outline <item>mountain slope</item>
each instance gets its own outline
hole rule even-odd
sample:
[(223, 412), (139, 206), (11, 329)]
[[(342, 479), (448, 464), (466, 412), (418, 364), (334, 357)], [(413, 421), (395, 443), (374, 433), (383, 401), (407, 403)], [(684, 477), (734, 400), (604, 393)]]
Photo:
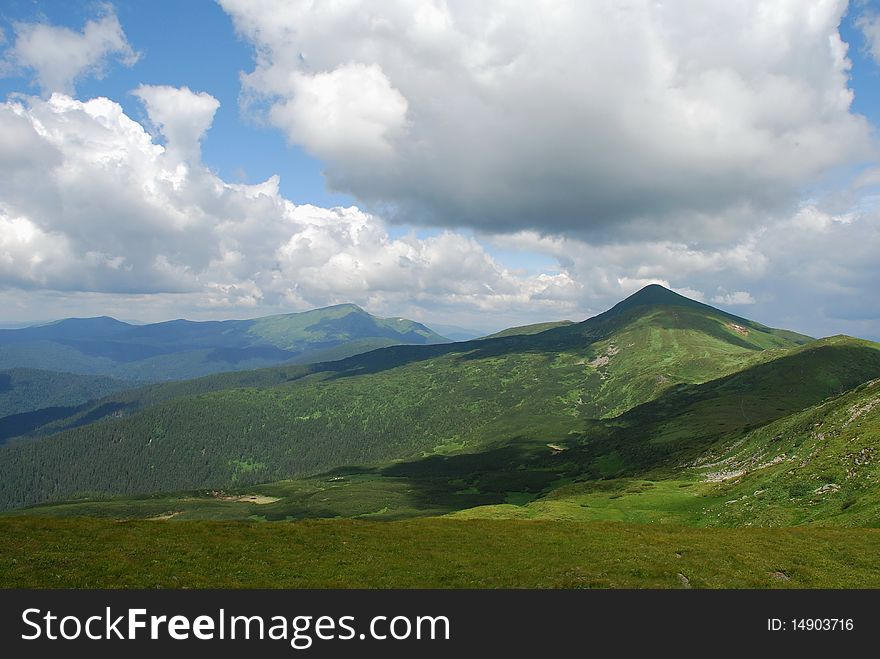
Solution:
[(346, 304), (305, 312), (245, 320), (199, 322), (180, 320), (144, 325), (132, 325), (109, 318), (67, 319), (46, 325), (12, 330), (0, 330), (0, 367), (27, 367), (54, 370), (60, 368), (82, 374), (109, 375), (125, 379), (151, 382), (173, 379), (186, 379), (223, 371), (250, 369), (286, 362), (308, 363), (316, 360), (337, 359), (388, 345), (441, 343), (447, 340), (422, 325), (405, 319), (376, 318), (355, 305)]
[(553, 321), (514, 327), (503, 330), (480, 338), (489, 339), (496, 338), (519, 335), (530, 335), (539, 333), (554, 328), (573, 324), (574, 322), (567, 320), (561, 321)]
[[(778, 358), (703, 384), (679, 386), (615, 419), (584, 420), (577, 430), (554, 436), (551, 430), (508, 433), (507, 439), (472, 447), (465, 452), (441, 453), (370, 466), (344, 467), (313, 477), (254, 486), (246, 477), (234, 482), (232, 495), (198, 492), (106, 501), (71, 502), (22, 510), (29, 515), (93, 515), (128, 518), (172, 515), (180, 519), (280, 519), (341, 516), (392, 519), (453, 513), (466, 517), (596, 521), (669, 522), (708, 525), (772, 524), (776, 514), (732, 516), (740, 499), (729, 492), (737, 481), (718, 482), (719, 478), (739, 478), (733, 459), (739, 459), (753, 470), (778, 464), (766, 452), (759, 433), (838, 400), (837, 393), (880, 371), (880, 346), (852, 339), (832, 338), (779, 354)], [(790, 499), (788, 485), (784, 486), (781, 511), (791, 520), (808, 521), (813, 499)], [(859, 523), (880, 517), (880, 503), (875, 496), (859, 500), (858, 517), (833, 517), (834, 523)], [(823, 492), (815, 498), (816, 484), (803, 492), (816, 499), (826, 499), (835, 513), (853, 496), (846, 490)], [(876, 384), (854, 388), (868, 397), (856, 406), (868, 420)], [(274, 460), (284, 461), (291, 445), (264, 441), (263, 450), (274, 451)], [(864, 445), (847, 458), (865, 466)], [(490, 430), (499, 440), (503, 425)], [(735, 458), (723, 458), (729, 450)], [(871, 492), (870, 477), (864, 483)]]
[(448, 338), (453, 341), (466, 341), (478, 338), (484, 335), (485, 332), (473, 329), (465, 328), (458, 326), (430, 322), (428, 326), (437, 333)]
[(874, 379), (846, 393), (780, 419), (719, 447), (696, 462), (695, 468), (704, 480), (718, 483), (725, 503), (711, 508), (706, 514), (726, 525), (789, 525), (809, 523), (880, 526), (880, 462), (880, 379)]
[[(531, 335), (518, 333), (467, 342), (426, 346), (398, 346), (341, 359), (339, 354), (332, 354), (333, 363), (319, 363), (304, 367), (281, 367), (220, 374), (179, 383), (158, 384), (109, 397), (37, 432), (41, 436), (113, 414), (132, 413), (173, 398), (241, 387), (270, 387), (317, 373), (361, 375), (405, 366), (411, 362), (426, 361), (442, 373), (442, 378), (457, 379), (456, 364), (462, 360), (485, 365), (503, 361), (515, 371), (515, 362), (532, 362), (539, 354), (554, 360), (550, 374), (572, 371), (575, 383), (563, 393), (579, 401), (577, 415), (591, 417), (614, 415), (653, 397), (678, 382), (703, 382), (773, 355), (766, 348), (780, 349), (804, 344), (810, 337), (767, 327), (738, 318), (667, 291), (667, 296), (653, 292), (649, 298), (637, 292), (627, 304), (580, 323), (562, 325)], [(492, 398), (494, 385), (488, 382), (485, 397)], [(314, 351), (308, 354), (327, 356), (327, 351)], [(521, 372), (506, 379), (524, 377)], [(746, 325), (733, 324), (731, 317)], [(659, 299), (666, 304), (652, 304)], [(433, 359), (443, 360), (434, 366)]]
[(130, 383), (103, 376), (84, 375), (41, 370), (16, 368), (0, 372), (0, 445), (10, 438), (25, 434), (54, 421), (72, 416), (88, 402), (131, 387)]
[(102, 376), (91, 376), (33, 369), (15, 368), (0, 372), (0, 418), (15, 414), (29, 412), (49, 407), (74, 406), (103, 397), (131, 386), (129, 383)]
[[(570, 520), (586, 521), (609, 520), (650, 523), (667, 522), (705, 526), (785, 526), (811, 524), (880, 527), (877, 454), (880, 449), (880, 380), (876, 379), (851, 387), (867, 373), (876, 372), (880, 351), (879, 345), (844, 337), (832, 337), (807, 346), (779, 360), (697, 387), (688, 387), (626, 413), (609, 426), (593, 426), (591, 442), (572, 447), (564, 456), (582, 463), (573, 471), (587, 476), (545, 490), (521, 507), (494, 503), (460, 510), (454, 516), (470, 518)], [(532, 469), (548, 468), (535, 462)]]
[[(588, 420), (614, 416), (666, 394), (682, 383), (699, 384), (778, 359), (807, 339), (751, 323), (669, 293), (659, 299), (653, 291), (649, 299), (637, 294), (626, 304), (590, 320), (526, 336), (521, 335), (447, 345), (392, 347), (329, 363), (246, 374), (261, 386), (249, 389), (228, 388), (144, 405), (131, 416), (88, 424), (39, 441), (15, 443), (0, 453), (0, 498), (6, 506), (83, 494), (131, 493), (255, 483), (321, 471), (336, 466), (488, 449), (522, 441), (560, 441), (585, 434)], [(873, 363), (850, 378), (852, 386), (873, 376)], [(207, 377), (199, 386), (208, 392), (213, 379)], [(155, 401), (163, 399), (161, 387), (152, 389)], [(225, 383), (235, 385), (236, 377), (222, 376)]]

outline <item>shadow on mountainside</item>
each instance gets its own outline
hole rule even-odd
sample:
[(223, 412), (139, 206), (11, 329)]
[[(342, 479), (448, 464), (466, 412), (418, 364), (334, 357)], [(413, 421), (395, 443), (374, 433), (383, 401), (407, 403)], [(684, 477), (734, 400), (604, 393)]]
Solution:
[[(380, 479), (403, 479), (406, 483), (412, 508), (427, 515), (445, 514), (471, 507), (509, 502), (526, 502), (546, 494), (561, 482), (581, 482), (602, 479), (669, 475), (717, 444), (788, 415), (796, 413), (880, 376), (880, 350), (856, 345), (821, 345), (699, 385), (680, 385), (653, 400), (636, 407), (615, 418), (585, 420), (580, 431), (565, 437), (539, 436), (516, 436), (481, 451), (444, 456), (436, 455), (379, 467), (340, 467), (322, 474), (327, 477), (370, 476)], [(608, 457), (614, 456), (614, 468), (607, 469)]]

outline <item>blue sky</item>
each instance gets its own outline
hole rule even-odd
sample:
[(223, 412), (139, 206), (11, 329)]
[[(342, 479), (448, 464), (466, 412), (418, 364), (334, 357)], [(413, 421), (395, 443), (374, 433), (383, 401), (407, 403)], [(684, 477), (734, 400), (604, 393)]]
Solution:
[[(321, 11), (300, 3), (170, 2), (61, 3), (8, 0), (0, 10), (4, 46), (0, 98), (19, 104), (34, 126), (51, 116), (54, 172), (79, 171), (88, 166), (74, 147), (92, 128), (63, 119), (81, 109), (97, 127), (108, 108), (50, 102), (50, 91), (64, 91), (75, 104), (105, 97), (164, 147), (172, 130), (202, 132), (200, 157), (184, 161), (188, 171), (171, 196), (131, 196), (132, 215), (116, 233), (122, 190), (101, 206), (102, 169), (84, 211), (83, 190), (61, 177), (42, 195), (59, 203), (53, 212), (27, 197), (24, 184), (0, 190), (0, 209), (15, 240), (0, 244), (0, 297), (10, 321), (103, 313), (146, 320), (256, 316), (352, 300), (377, 313), (488, 329), (565, 317), (577, 320), (600, 311), (646, 283), (658, 282), (745, 316), (817, 335), (842, 332), (880, 338), (880, 299), (875, 261), (879, 175), (876, 138), (880, 117), (880, 42), (871, 42), (877, 3), (815, 0), (814, 23), (806, 22), (804, 4), (780, 2), (778, 16), (767, 19), (749, 2), (695, 16), (684, 0), (667, 10), (640, 8), (621, 22), (614, 3), (565, 7), (559, 18), (540, 3), (498, 13), (492, 1), (477, 9), (452, 4), (379, 2)], [(45, 87), (62, 54), (43, 42), (23, 43), (34, 25), (68, 29), (87, 42), (86, 23), (104, 21), (138, 57), (128, 66), (121, 51), (82, 46), (88, 60), (65, 91)], [(142, 176), (150, 192), (175, 169), (168, 157), (145, 165), (130, 131), (101, 146), (123, 156), (118, 176)], [(253, 187), (278, 175), (278, 184), (257, 203)], [(846, 67), (831, 43), (838, 37), (848, 45)], [(848, 88), (855, 94), (850, 107), (838, 99)], [(203, 218), (180, 229), (181, 216)], [(190, 101), (181, 117), (168, 115)]]
[(867, 117), (875, 127), (880, 125), (880, 69), (875, 61), (871, 57), (869, 45), (863, 33), (856, 25), (857, 20), (867, 11), (876, 10), (876, 3), (869, 2), (855, 4), (847, 13), (840, 25), (840, 33), (843, 40), (850, 45), (848, 54), (852, 64), (850, 86), (855, 94), (852, 107), (854, 111)]

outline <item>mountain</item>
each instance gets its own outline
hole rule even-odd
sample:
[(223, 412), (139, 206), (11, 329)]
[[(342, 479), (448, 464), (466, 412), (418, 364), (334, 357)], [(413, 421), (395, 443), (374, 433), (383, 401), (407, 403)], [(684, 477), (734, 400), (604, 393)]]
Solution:
[(561, 321), (553, 321), (514, 327), (510, 328), (482, 337), (488, 339), (519, 335), (527, 335), (536, 334), (554, 328), (573, 324), (573, 321), (567, 320)]
[(106, 316), (90, 318), (71, 318), (34, 326), (16, 329), (9, 329), (0, 331), (0, 341), (10, 344), (43, 340), (90, 340), (115, 337), (133, 327), (128, 324)]
[[(558, 326), (533, 337), (517, 328), (493, 339), (414, 348), (400, 347), (310, 367), (290, 366), (225, 373), (182, 382), (152, 385), (110, 396), (80, 410), (68, 418), (35, 431), (41, 436), (110, 415), (129, 414), (170, 399), (244, 387), (273, 387), (319, 372), (353, 372), (386, 370), (415, 361), (443, 358), (438, 364), (428, 363), (453, 381), (461, 377), (455, 370), (457, 355), (502, 355), (505, 361), (530, 360), (535, 353), (554, 355), (558, 365), (577, 366), (582, 362), (588, 364), (585, 375), (588, 397), (581, 397), (585, 416), (613, 415), (647, 399), (676, 382), (698, 382), (738, 367), (745, 356), (754, 356), (765, 347), (795, 346), (810, 341), (809, 337), (762, 326), (690, 300), (667, 290), (666, 305), (653, 303), (666, 289), (647, 288), (650, 298), (639, 292), (627, 299), (629, 303), (578, 324), (553, 323)], [(569, 353), (590, 350), (588, 362)], [(745, 325), (733, 324), (732, 317)], [(593, 409), (588, 408), (591, 401), (597, 404)], [(626, 349), (638, 345), (638, 351)], [(681, 326), (668, 331), (676, 323)], [(613, 368), (607, 367), (613, 358)]]
[(179, 320), (143, 325), (132, 325), (108, 317), (68, 319), (29, 328), (0, 330), (0, 368), (24, 367), (96, 375), (106, 375), (121, 379), (146, 382), (192, 378), (217, 372), (257, 368), (285, 362), (300, 363), (337, 359), (388, 345), (442, 343), (448, 340), (420, 324), (401, 318), (389, 319), (375, 317), (355, 305), (344, 304), (306, 312), (271, 316), (258, 319), (202, 322)]
[(132, 384), (104, 376), (96, 376), (30, 369), (16, 368), (0, 372), (0, 445), (9, 438), (24, 434), (35, 428), (72, 415), (82, 406), (90, 401), (130, 388)]
[[(11, 442), (0, 451), (0, 502), (7, 507), (88, 494), (96, 496), (245, 486), (356, 465), (369, 490), (388, 492), (406, 483), (409, 511), (447, 512), (489, 504), (545, 498), (563, 481), (592, 481), (676, 469), (738, 436), (839, 395), (880, 374), (878, 345), (852, 339), (813, 341), (803, 335), (767, 327), (653, 287), (594, 318), (529, 335), (517, 335), (452, 344), (390, 347), (332, 362), (217, 375), (187, 382), (155, 385), (104, 399), (67, 429), (37, 440)], [(302, 496), (313, 484), (299, 485), (289, 517), (305, 514)], [(347, 497), (344, 507), (357, 506)]]
[[(595, 318), (613, 317), (622, 315), (631, 310), (646, 307), (674, 307), (688, 310), (691, 314), (689, 318), (694, 319), (701, 315), (713, 319), (725, 319), (724, 325), (727, 330), (731, 330), (748, 341), (761, 340), (762, 334), (776, 337), (768, 343), (760, 345), (767, 347), (781, 345), (780, 340), (801, 345), (812, 338), (792, 331), (770, 328), (754, 321), (734, 315), (681, 295), (660, 285), (652, 284), (646, 286)], [(758, 333), (750, 336), (750, 330)]]

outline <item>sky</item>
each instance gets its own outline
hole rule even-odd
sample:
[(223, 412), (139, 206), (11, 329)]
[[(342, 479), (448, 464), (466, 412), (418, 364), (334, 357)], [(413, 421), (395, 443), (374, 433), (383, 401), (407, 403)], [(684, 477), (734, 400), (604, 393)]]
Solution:
[(505, 1), (281, 0), (58, 2), (6, 0), (0, 8), (0, 321), (15, 322), (98, 315), (134, 320), (251, 318), (353, 301), (375, 314), (490, 331), (514, 325), (595, 315), (648, 283), (658, 283), (741, 316), (817, 336), (843, 333), (880, 340), (880, 2), (857, 0), (743, 0), (737, 3), (690, 0)]

